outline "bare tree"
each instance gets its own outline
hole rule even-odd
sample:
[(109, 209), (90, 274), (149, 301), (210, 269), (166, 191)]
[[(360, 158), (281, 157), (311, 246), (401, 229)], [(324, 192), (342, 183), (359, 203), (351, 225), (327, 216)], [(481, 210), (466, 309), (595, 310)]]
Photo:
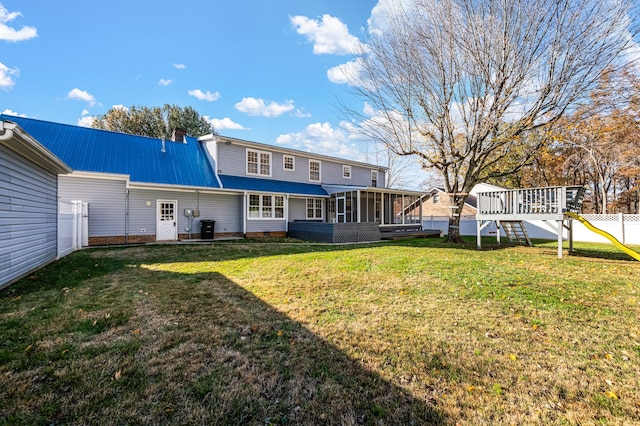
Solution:
[(406, 188), (409, 183), (408, 175), (412, 165), (409, 157), (399, 155), (394, 152), (381, 143), (369, 142), (362, 147), (363, 160), (366, 162), (381, 165), (387, 168), (385, 183), (387, 187), (398, 188)]
[[(371, 35), (359, 61), (362, 73), (351, 84), (354, 92), (367, 102), (368, 114), (350, 110), (350, 115), (362, 122), (361, 131), (376, 140), (383, 141), (394, 153), (404, 156), (418, 156), (424, 168), (437, 170), (441, 173), (454, 210), (461, 211), (470, 190), (478, 183), (517, 172), (539, 146), (535, 138), (524, 137), (526, 132), (553, 122), (584, 100), (606, 67), (618, 64), (625, 52), (633, 46), (633, 37), (636, 33), (631, 0), (414, 0), (403, 7), (399, 6), (388, 15), (388, 29)], [(459, 241), (459, 216), (454, 215), (449, 224), (449, 241)]]

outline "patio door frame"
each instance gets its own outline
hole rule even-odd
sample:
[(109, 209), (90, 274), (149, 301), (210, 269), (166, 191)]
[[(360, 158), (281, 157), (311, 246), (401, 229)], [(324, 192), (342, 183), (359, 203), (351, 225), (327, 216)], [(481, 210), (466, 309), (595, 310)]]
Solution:
[[(177, 225), (178, 217), (177, 218), (178, 210), (178, 200), (156, 200), (156, 241), (172, 241), (178, 239), (178, 229)], [(172, 205), (171, 211), (164, 210), (169, 206), (167, 205)]]
[(336, 195), (336, 223), (346, 223), (346, 193), (340, 193)]

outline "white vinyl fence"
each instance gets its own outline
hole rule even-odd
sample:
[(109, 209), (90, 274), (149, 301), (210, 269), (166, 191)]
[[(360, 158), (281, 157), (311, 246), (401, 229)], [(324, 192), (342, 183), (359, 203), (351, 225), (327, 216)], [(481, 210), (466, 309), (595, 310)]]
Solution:
[(58, 258), (64, 257), (74, 251), (88, 245), (88, 204), (81, 201), (60, 201), (58, 209)]
[[(640, 215), (622, 214), (601, 215), (597, 214), (586, 214), (581, 215), (595, 227), (607, 232), (615, 237), (624, 244), (640, 245)], [(532, 221), (525, 221), (525, 227), (530, 237), (536, 239), (542, 239), (557, 240), (557, 234), (547, 223), (537, 220)], [(573, 220), (573, 231), (574, 241), (587, 242), (598, 242), (609, 243), (607, 239), (596, 233), (589, 230), (577, 220)], [(448, 231), (448, 217), (438, 216), (423, 217), (423, 229), (439, 229), (446, 235)], [(476, 236), (476, 223), (475, 216), (463, 216), (460, 223), (460, 235)], [(482, 230), (482, 236), (496, 236), (496, 223), (492, 223)], [(567, 239), (567, 233), (565, 229), (563, 238)], [(504, 231), (500, 235), (505, 236)]]

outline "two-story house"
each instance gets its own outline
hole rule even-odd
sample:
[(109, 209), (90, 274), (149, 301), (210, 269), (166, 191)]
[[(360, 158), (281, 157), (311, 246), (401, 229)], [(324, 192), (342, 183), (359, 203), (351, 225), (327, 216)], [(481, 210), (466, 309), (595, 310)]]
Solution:
[(26, 118), (0, 115), (2, 120), (13, 121), (73, 169), (72, 173), (59, 178), (59, 196), (61, 200), (79, 200), (88, 204), (88, 245), (97, 245), (198, 239), (203, 236), (201, 225), (216, 221), (213, 230), (216, 238), (240, 236), (290, 236), (320, 241), (340, 242), (380, 240), (380, 228), (417, 221), (402, 213), (423, 194), (415, 192), (390, 189), (385, 186), (385, 167), (216, 135), (208, 135), (198, 139), (180, 135), (172, 141), (125, 134)]

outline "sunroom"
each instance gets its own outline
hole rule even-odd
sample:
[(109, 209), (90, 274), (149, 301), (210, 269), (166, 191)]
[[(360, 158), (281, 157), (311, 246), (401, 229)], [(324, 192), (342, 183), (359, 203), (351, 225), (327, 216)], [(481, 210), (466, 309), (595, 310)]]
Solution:
[[(327, 192), (328, 198), (307, 199), (307, 212), (306, 219), (296, 219), (288, 223), (288, 235), (295, 238), (325, 242), (337, 242), (377, 241), (392, 231), (397, 235), (402, 232), (422, 231), (421, 216), (421, 204), (417, 202), (423, 194), (419, 192), (382, 188), (333, 185), (323, 185), (323, 189)], [(415, 205), (419, 206), (414, 209), (408, 207)]]

